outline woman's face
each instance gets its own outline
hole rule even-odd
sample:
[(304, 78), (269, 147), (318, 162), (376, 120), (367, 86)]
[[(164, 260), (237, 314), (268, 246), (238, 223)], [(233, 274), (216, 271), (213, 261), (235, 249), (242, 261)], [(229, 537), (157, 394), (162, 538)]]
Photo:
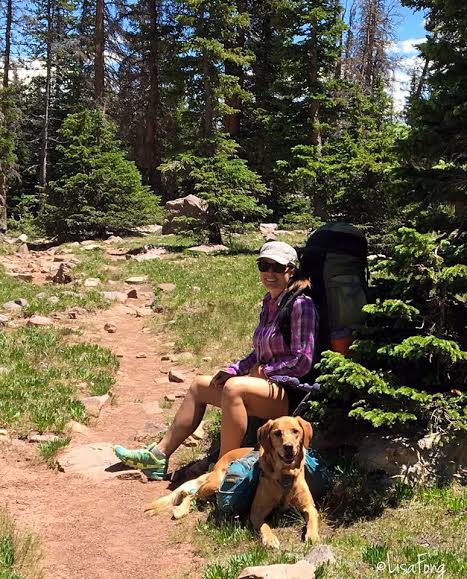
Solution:
[(267, 271), (259, 271), (260, 281), (273, 297), (279, 296), (286, 288), (294, 268), (290, 264), (282, 273), (274, 271), (273, 267), (277, 265), (281, 268), (281, 264), (277, 264), (274, 260), (267, 258), (263, 258), (257, 263), (260, 264), (269, 265)]

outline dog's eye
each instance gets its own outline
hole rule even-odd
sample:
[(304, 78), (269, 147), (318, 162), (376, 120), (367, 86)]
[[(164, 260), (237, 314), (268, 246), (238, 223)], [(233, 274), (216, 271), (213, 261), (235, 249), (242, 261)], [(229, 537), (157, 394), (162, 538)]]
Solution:
[(277, 430), (273, 432), (274, 436), (280, 437), (282, 434), (283, 433), (279, 430)]
[(299, 434), (299, 431), (297, 429), (293, 429), (290, 431), (294, 434)]

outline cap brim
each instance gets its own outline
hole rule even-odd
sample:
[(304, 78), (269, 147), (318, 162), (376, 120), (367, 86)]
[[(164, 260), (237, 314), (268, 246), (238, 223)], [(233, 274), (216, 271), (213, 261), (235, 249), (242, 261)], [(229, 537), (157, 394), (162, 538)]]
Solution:
[(290, 261), (282, 256), (278, 255), (273, 251), (266, 251), (261, 254), (257, 259), (257, 260), (265, 258), (273, 260), (283, 265), (286, 265), (293, 262)]

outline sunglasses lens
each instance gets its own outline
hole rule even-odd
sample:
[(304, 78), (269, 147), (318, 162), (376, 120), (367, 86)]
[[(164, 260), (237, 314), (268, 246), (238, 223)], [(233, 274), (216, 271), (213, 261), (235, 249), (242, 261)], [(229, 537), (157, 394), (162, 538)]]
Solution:
[(264, 272), (271, 271), (275, 273), (283, 273), (287, 270), (287, 265), (285, 265), (277, 263), (271, 263), (264, 261), (261, 260), (257, 262), (258, 264), (258, 268), (260, 272)]

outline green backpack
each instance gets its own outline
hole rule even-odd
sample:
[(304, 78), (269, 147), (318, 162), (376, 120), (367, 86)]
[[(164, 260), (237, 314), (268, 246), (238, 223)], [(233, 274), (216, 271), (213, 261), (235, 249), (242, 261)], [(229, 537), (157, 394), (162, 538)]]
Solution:
[[(299, 251), (299, 269), (302, 275), (311, 279), (312, 283), (311, 294), (318, 308), (319, 318), (319, 350), (332, 349), (346, 353), (343, 344), (349, 344), (352, 339), (352, 330), (364, 321), (363, 306), (367, 303), (368, 285), (368, 268), (367, 261), (368, 245), (364, 234), (357, 227), (346, 223), (339, 222), (326, 224), (311, 233), (304, 248)], [(279, 326), (286, 341), (290, 344), (290, 315), (291, 307), (296, 295), (292, 295), (281, 305), (279, 317)]]

